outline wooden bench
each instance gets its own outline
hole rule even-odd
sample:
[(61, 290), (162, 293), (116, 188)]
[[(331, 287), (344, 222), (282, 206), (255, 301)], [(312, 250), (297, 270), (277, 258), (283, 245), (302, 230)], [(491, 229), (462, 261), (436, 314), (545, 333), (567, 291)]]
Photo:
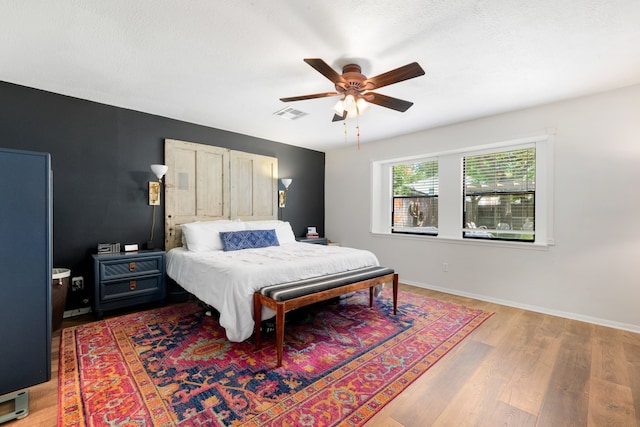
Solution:
[(254, 313), (256, 350), (261, 346), (261, 333), (262, 305), (276, 311), (276, 330), (277, 368), (282, 365), (284, 338), (285, 313), (291, 310), (336, 297), (345, 294), (369, 288), (369, 306), (373, 307), (374, 287), (389, 282), (393, 282), (393, 315), (397, 313), (398, 275), (393, 269), (377, 266), (369, 267), (291, 282), (267, 286), (254, 293)]

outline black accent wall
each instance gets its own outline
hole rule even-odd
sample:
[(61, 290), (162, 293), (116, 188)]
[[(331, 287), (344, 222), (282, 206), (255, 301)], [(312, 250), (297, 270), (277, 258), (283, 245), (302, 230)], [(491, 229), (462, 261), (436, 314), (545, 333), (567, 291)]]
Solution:
[[(82, 275), (85, 279), (85, 292), (81, 299), (91, 298), (92, 266), (89, 260), (98, 243), (145, 243), (149, 237), (152, 218), (152, 207), (148, 205), (148, 181), (156, 179), (149, 169), (150, 163), (164, 163), (164, 138), (170, 138), (228, 148), (278, 158), (279, 177), (294, 178), (287, 195), (287, 207), (280, 210), (280, 218), (290, 222), (297, 237), (305, 235), (307, 226), (317, 226), (320, 234), (324, 236), (324, 153), (226, 131), (38, 90), (0, 81), (0, 147), (51, 153), (53, 176), (53, 259), (55, 267), (71, 268), (73, 276)], [(157, 212), (154, 234), (155, 247), (164, 247), (164, 209), (162, 205)], [(73, 307), (83, 304), (70, 301)]]

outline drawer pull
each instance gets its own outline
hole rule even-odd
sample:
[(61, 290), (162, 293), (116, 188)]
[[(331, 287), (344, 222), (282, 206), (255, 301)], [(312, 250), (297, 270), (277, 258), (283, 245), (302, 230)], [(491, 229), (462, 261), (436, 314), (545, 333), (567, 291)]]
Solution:
[(135, 290), (137, 285), (136, 281), (130, 281), (129, 286), (131, 291)]
[(135, 271), (136, 265), (136, 263), (134, 262), (130, 262), (129, 265), (129, 271), (131, 272)]

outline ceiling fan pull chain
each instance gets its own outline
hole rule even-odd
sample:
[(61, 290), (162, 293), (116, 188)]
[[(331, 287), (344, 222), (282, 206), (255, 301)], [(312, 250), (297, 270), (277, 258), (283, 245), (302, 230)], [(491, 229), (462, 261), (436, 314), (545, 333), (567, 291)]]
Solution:
[(357, 141), (357, 147), (359, 151), (360, 149), (360, 137), (359, 118), (360, 113), (357, 102), (356, 105), (356, 121)]
[(360, 151), (360, 109), (358, 108), (358, 104), (356, 104), (356, 135), (358, 138), (358, 151)]
[(347, 126), (346, 122), (343, 122), (344, 128), (344, 133), (345, 143), (347, 143)]

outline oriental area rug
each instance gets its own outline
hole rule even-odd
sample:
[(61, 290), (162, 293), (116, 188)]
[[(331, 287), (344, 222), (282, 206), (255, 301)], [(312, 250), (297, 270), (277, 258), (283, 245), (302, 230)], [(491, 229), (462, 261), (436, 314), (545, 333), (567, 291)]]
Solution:
[(61, 336), (59, 376), (59, 426), (361, 426), (489, 317), (491, 313), (400, 291), (398, 315), (392, 315), (391, 291), (386, 288), (369, 309), (368, 292), (357, 293), (333, 303), (304, 309), (304, 320), (294, 314), (286, 325), (283, 366), (276, 369), (275, 336), (269, 333), (263, 334), (263, 347), (256, 352), (252, 339), (239, 343), (229, 342), (215, 318), (205, 315), (205, 309), (194, 301), (122, 316), (64, 329)]

